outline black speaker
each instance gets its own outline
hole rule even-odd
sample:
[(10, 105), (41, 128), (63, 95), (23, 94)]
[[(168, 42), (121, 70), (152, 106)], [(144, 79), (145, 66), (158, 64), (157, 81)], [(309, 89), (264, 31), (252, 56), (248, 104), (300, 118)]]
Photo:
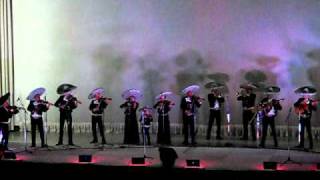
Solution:
[(79, 155), (79, 162), (87, 162), (88, 163), (92, 161), (92, 155)]
[(317, 170), (320, 170), (320, 163), (317, 163), (316, 168), (317, 166)]
[(186, 163), (188, 167), (200, 167), (200, 160), (192, 159), (188, 160), (186, 160)]
[(5, 151), (3, 156), (5, 160), (6, 159), (11, 159), (15, 160), (16, 159), (16, 155), (15, 152), (9, 151)]
[(21, 131), (20, 130), (20, 126), (15, 125), (14, 127), (14, 131), (17, 132)]
[(131, 162), (133, 164), (145, 164), (145, 158), (143, 157), (132, 157)]
[(277, 162), (263, 162), (264, 169), (275, 170), (277, 169)]

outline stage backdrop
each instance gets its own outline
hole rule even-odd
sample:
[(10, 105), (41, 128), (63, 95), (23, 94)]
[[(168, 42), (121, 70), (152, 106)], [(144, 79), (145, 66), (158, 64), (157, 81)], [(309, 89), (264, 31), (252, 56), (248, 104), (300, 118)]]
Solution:
[[(313, 85), (320, 91), (320, 20), (320, 0), (314, 0), (206, 0), (201, 1), (193, 0), (42, 0), (24, 0), (22, 1), (13, 1), (14, 23), (16, 97), (23, 98), (25, 107), (28, 103), (25, 99), (30, 91), (38, 87), (46, 87), (46, 99), (54, 103), (57, 98), (56, 89), (60, 83), (69, 83), (79, 86), (75, 93), (83, 103), (74, 113), (75, 125), (90, 131), (90, 114), (88, 110), (89, 101), (87, 97), (90, 91), (97, 87), (105, 87), (107, 97), (112, 97), (113, 101), (106, 111), (105, 121), (120, 128), (124, 121), (123, 111), (118, 107), (122, 103), (121, 92), (129, 88), (139, 88), (145, 95), (140, 105), (151, 105), (155, 103), (154, 97), (162, 91), (171, 91), (176, 94), (170, 98), (177, 103), (170, 114), (172, 125), (178, 125), (182, 122), (179, 107), (182, 89), (187, 85), (196, 84), (202, 86), (200, 96), (206, 97), (209, 90), (204, 88), (204, 83), (215, 80), (226, 84), (228, 88), (223, 92), (228, 96), (231, 109), (231, 119), (233, 124), (241, 124), (241, 104), (235, 99), (240, 83), (248, 81), (264, 85), (277, 85), (281, 87), (281, 92), (277, 97), (286, 99), (282, 102), (284, 107), (277, 120), (277, 124), (284, 125), (288, 110), (299, 96), (293, 93), (295, 88), (305, 85)], [(205, 101), (199, 112), (198, 124), (206, 125), (208, 120), (208, 105)], [(59, 119), (58, 109), (53, 106), (47, 114), (48, 122), (54, 128)], [(319, 111), (313, 118), (313, 125), (319, 126)], [(297, 117), (293, 113), (290, 119), (292, 125), (297, 125)], [(24, 121), (22, 113), (17, 119), (17, 123)], [(258, 94), (258, 101), (263, 95)]]

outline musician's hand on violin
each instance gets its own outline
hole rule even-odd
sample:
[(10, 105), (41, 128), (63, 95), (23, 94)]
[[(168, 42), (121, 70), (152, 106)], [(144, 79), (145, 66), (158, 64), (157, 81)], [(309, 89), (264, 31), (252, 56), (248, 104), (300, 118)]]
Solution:
[(112, 98), (106, 98), (105, 101), (105, 103), (110, 104), (112, 102)]
[(99, 111), (99, 108), (97, 107), (93, 109), (93, 112), (95, 112)]
[(48, 103), (46, 105), (47, 109), (48, 108), (52, 105)]
[(202, 97), (196, 97), (197, 100), (201, 101), (205, 101), (206, 99)]

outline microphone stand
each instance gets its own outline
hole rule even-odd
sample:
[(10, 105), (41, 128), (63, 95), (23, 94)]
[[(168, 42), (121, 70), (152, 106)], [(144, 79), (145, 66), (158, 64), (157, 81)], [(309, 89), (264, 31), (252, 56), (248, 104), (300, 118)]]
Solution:
[(228, 96), (225, 96), (226, 101), (225, 106), (226, 115), (227, 121), (227, 134), (230, 138), (231, 134), (231, 115), (229, 100)]
[[(44, 132), (45, 140), (44, 139), (45, 143), (45, 147), (47, 150), (51, 150), (48, 145), (48, 139), (47, 141), (48, 137), (48, 115), (46, 111), (45, 113), (44, 120), (45, 118), (44, 122), (45, 122), (44, 128)], [(44, 96), (44, 100), (46, 101), (46, 96)]]
[(27, 125), (27, 110), (25, 109), (23, 104), (19, 98), (18, 101), (20, 102), (20, 106), (22, 106), (18, 108), (24, 111), (24, 151), (20, 151), (22, 152), (33, 153), (32, 151), (28, 150), (27, 145), (28, 147), (27, 142), (28, 144)]
[(141, 121), (142, 125), (143, 137), (144, 154), (143, 158), (145, 159), (149, 158), (150, 159), (154, 159), (151, 157), (146, 156), (146, 139), (145, 124), (144, 113), (142, 109), (141, 114)]
[[(288, 134), (287, 139), (287, 149), (288, 155), (287, 160), (286, 160), (280, 164), (282, 165), (291, 163), (292, 164), (296, 164), (303, 165), (299, 162), (295, 162), (297, 161), (292, 160), (290, 156), (291, 156), (290, 152), (291, 152), (290, 146), (289, 133), (289, 120), (292, 109), (291, 106), (288, 113), (288, 114), (286, 118), (287, 124), (287, 130)], [(299, 124), (300, 122), (300, 112), (299, 114)]]

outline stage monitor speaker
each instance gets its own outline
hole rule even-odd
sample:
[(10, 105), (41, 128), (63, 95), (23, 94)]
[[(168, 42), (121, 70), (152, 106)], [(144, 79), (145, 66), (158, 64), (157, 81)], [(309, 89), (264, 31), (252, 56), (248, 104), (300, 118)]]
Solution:
[(3, 159), (8, 159), (15, 160), (16, 158), (16, 153), (11, 151), (5, 151), (3, 157), (5, 158)]
[(145, 158), (143, 157), (132, 157), (131, 162), (133, 164), (145, 164)]
[(190, 160), (186, 160), (187, 167), (200, 167), (200, 160), (192, 159), (188, 159)]
[(267, 170), (267, 169), (272, 170), (277, 170), (277, 162), (263, 162), (264, 169)]
[(79, 155), (79, 162), (88, 163), (92, 162), (92, 155), (84, 154), (86, 155)]
[(320, 162), (319, 163), (318, 162), (316, 166), (318, 171), (319, 169), (320, 171)]
[(14, 127), (14, 131), (17, 132), (21, 131), (20, 130), (20, 126), (16, 125)]

